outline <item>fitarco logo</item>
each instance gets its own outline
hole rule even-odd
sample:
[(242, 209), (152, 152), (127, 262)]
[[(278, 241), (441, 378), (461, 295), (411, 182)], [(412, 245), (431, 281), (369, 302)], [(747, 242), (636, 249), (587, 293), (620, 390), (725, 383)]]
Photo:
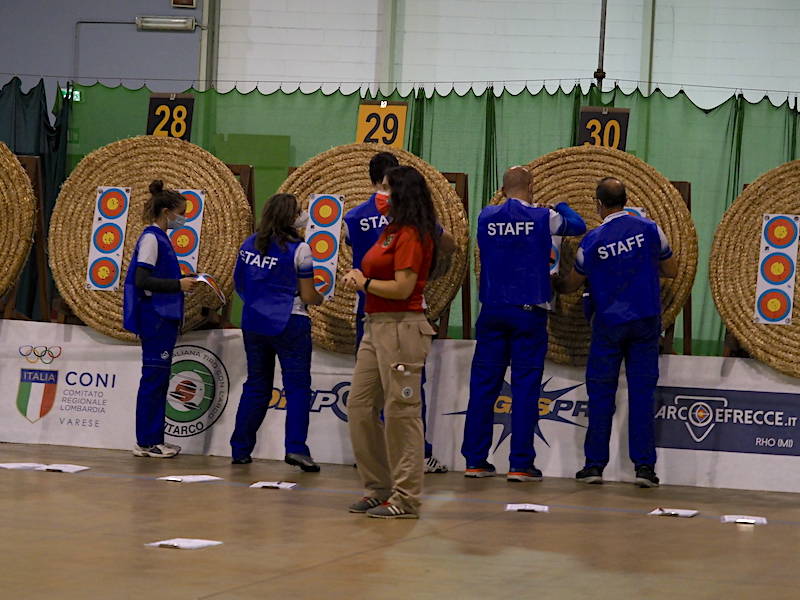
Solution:
[(229, 391), (229, 375), (223, 362), (216, 354), (204, 347), (193, 345), (178, 345), (173, 352), (170, 382), (167, 397), (165, 434), (177, 437), (188, 437), (199, 434), (212, 427), (222, 414), (227, 404)]

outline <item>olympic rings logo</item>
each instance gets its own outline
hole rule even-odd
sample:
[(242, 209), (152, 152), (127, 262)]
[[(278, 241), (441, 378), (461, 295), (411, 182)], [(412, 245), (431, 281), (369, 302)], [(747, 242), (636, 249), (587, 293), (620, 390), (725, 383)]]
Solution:
[(62, 347), (58, 346), (39, 346), (23, 345), (18, 348), (19, 355), (27, 360), (26, 361), (32, 364), (39, 362), (46, 364), (50, 364), (56, 359), (60, 357), (62, 352)]

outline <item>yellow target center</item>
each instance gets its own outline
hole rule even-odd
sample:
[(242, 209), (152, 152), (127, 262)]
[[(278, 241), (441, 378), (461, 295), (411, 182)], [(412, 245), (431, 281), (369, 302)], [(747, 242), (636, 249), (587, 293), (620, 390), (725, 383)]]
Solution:
[(781, 307), (781, 302), (777, 299), (773, 298), (767, 301), (767, 307), (769, 311), (773, 312), (777, 312), (779, 311)]
[(189, 238), (187, 235), (183, 234), (184, 235), (180, 235), (177, 239), (177, 244), (182, 248), (188, 247), (189, 243)]
[(192, 200), (187, 199), (186, 204), (186, 211), (184, 211), (188, 214), (191, 214), (194, 209), (193, 203)]
[(320, 209), (319, 212), (320, 216), (324, 218), (328, 218), (332, 213), (333, 212), (331, 207), (327, 205), (323, 205)]
[(787, 227), (783, 225), (780, 225), (776, 227), (774, 232), (776, 237), (777, 238), (782, 240), (788, 236), (788, 231)]
[(320, 240), (317, 244), (317, 250), (321, 253), (322, 253), (326, 252), (329, 248), (328, 242), (324, 240)]
[(119, 200), (115, 197), (110, 197), (107, 204), (109, 209), (114, 210), (116, 210), (119, 206)]
[(785, 268), (784, 264), (779, 262), (775, 262), (770, 267), (770, 272), (774, 275), (779, 276), (784, 274)]
[(113, 243), (115, 238), (114, 234), (110, 232), (107, 232), (103, 234), (102, 239), (103, 243), (107, 245), (111, 245)]
[(101, 279), (105, 279), (109, 277), (110, 273), (110, 269), (106, 266), (101, 266), (98, 271), (99, 276)]

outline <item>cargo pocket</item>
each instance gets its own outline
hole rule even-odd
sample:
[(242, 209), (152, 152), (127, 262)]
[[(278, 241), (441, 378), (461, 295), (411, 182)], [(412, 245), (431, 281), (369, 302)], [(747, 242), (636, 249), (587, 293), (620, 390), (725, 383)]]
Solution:
[(413, 363), (397, 362), (391, 364), (390, 398), (388, 398), (384, 408), (387, 417), (402, 418), (421, 416), (421, 399), (420, 392), (422, 371), (425, 363)]

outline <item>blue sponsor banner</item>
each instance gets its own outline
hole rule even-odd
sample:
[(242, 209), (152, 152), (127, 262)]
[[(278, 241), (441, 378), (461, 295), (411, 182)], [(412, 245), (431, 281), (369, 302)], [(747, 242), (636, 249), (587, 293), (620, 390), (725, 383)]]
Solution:
[(28, 383), (57, 384), (58, 380), (58, 371), (27, 369), (21, 369), (21, 383)]
[(797, 421), (800, 416), (800, 394), (678, 387), (658, 387), (656, 391), (656, 443), (657, 447), (763, 454), (800, 455), (800, 428)]

